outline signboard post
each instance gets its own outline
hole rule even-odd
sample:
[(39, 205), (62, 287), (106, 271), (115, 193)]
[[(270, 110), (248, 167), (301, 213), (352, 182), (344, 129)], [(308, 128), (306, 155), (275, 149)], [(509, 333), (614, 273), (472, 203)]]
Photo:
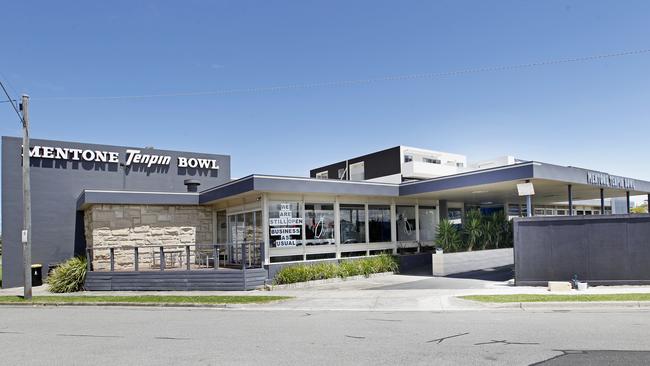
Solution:
[(23, 175), (23, 228), (22, 237), (23, 253), (24, 275), (24, 299), (29, 301), (32, 297), (31, 264), (31, 203), (30, 180), (30, 164), (29, 141), (29, 115), (28, 110), (29, 96), (23, 94), (21, 104), (22, 113), (23, 135), (22, 171)]
[(535, 193), (533, 184), (527, 181), (526, 183), (517, 184), (517, 188), (519, 196), (526, 196), (527, 216), (528, 217), (532, 217), (533, 210), (532, 209), (532, 197)]

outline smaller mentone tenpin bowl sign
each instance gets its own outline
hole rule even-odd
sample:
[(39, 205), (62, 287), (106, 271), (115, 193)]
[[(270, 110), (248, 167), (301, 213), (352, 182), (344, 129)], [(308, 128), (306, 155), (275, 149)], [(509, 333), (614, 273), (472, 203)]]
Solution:
[[(278, 236), (281, 238), (274, 241), (276, 247), (289, 247), (297, 245), (297, 240), (292, 238), (292, 236), (301, 236), (301, 227), (303, 223), (303, 218), (294, 218), (291, 209), (291, 203), (280, 203), (279, 218), (269, 218), (270, 234), (272, 236)], [(294, 226), (301, 225), (298, 227)]]
[(624, 189), (635, 189), (635, 181), (634, 179), (611, 175), (606, 173), (594, 172), (589, 171), (587, 174), (587, 180), (589, 184), (606, 187)]
[[(37, 146), (30, 147), (30, 158), (37, 158), (63, 160), (82, 161), (91, 162), (116, 163), (120, 162), (120, 152), (98, 150), (61, 147)], [(142, 154), (140, 150), (134, 149), (126, 149), (126, 153), (125, 166), (130, 166), (136, 164), (146, 165), (147, 167), (158, 166), (169, 166), (171, 162), (171, 156), (167, 155), (146, 154)], [(180, 168), (189, 168), (218, 170), (219, 167), (216, 159), (192, 158), (178, 156), (176, 165)]]

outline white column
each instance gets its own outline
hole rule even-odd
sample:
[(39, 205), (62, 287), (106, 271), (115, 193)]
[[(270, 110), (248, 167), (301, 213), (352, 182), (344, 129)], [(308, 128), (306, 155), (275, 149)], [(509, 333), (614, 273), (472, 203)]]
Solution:
[(420, 241), (420, 230), (419, 211), (419, 203), (416, 203), (415, 208), (415, 220), (416, 240), (417, 244), (418, 242), (418, 247), (417, 251), (418, 253), (420, 252), (420, 248), (421, 246), (419, 245)]
[(393, 254), (397, 254), (397, 238), (396, 207), (395, 200), (393, 199), (392, 198), (390, 207), (391, 225), (391, 241), (393, 245)]
[(366, 204), (364, 204), (365, 216), (365, 243), (368, 244), (369, 244), (370, 240), (369, 237), (370, 233), (369, 228), (369, 206), (366, 202)]
[(341, 242), (340, 231), (340, 204), (338, 196), (336, 198), (335, 196), (334, 211), (334, 218), (335, 222), (334, 225), (334, 236), (336, 247), (336, 258), (339, 259), (341, 258), (340, 253), (340, 246)]
[(299, 217), (302, 217), (303, 219), (301, 234), (303, 253), (303, 261), (305, 261), (307, 256), (306, 251), (306, 224), (305, 219), (306, 215), (305, 210), (305, 203), (304, 196), (302, 196), (299, 205)]
[(217, 211), (213, 205), (212, 210), (212, 225), (213, 227), (212, 244), (217, 244), (218, 224), (219, 224), (217, 218)]
[(269, 224), (269, 218), (268, 199), (267, 194), (263, 192), (262, 197), (262, 226), (264, 242), (264, 264), (269, 266), (270, 262), (270, 247)]

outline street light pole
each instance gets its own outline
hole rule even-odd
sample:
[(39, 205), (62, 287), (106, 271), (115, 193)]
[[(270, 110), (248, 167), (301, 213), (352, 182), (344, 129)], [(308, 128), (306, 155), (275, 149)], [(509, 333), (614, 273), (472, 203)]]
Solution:
[(31, 202), (30, 179), (30, 165), (29, 132), (29, 95), (22, 95), (21, 105), (22, 113), (23, 137), (23, 151), (22, 155), (23, 161), (22, 165), (23, 181), (23, 226), (22, 237), (23, 251), (24, 273), (24, 299), (29, 301), (32, 297), (31, 262)]

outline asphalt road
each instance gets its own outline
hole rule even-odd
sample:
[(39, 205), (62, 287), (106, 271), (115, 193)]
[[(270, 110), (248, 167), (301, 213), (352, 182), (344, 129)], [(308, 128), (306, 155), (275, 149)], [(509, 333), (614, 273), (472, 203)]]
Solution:
[(572, 312), (431, 312), (306, 312), (241, 310), (92, 307), (1, 307), (0, 312), (0, 364), (5, 365), (255, 365), (397, 365), (467, 365), (490, 364), (525, 365), (537, 363), (551, 365), (650, 364), (650, 314), (644, 311)]

